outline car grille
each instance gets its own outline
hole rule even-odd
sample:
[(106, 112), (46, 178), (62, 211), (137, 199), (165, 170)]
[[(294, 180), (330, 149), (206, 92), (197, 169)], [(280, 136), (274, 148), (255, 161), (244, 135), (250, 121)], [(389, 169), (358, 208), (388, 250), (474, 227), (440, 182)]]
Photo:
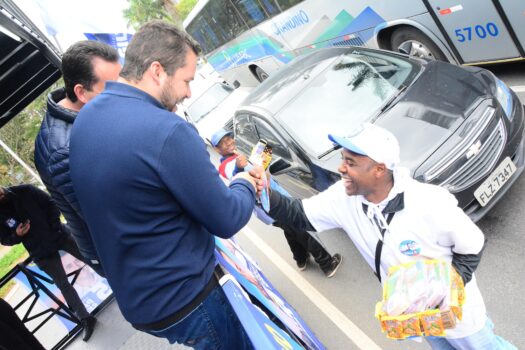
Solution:
[(505, 128), (502, 120), (499, 120), (497, 125), (484, 142), (480, 149), (479, 154), (466, 161), (463, 166), (445, 181), (442, 185), (459, 190), (463, 189), (479, 181), (491, 171), (502, 152), (505, 144)]

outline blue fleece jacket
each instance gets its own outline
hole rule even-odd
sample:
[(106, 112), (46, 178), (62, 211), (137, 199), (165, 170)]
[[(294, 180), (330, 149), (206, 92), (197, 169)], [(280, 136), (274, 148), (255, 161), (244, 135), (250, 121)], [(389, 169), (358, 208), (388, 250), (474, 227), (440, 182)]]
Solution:
[(234, 181), (226, 188), (211, 162), (205, 145), (193, 127), (177, 115), (164, 109), (156, 99), (144, 92), (126, 84), (108, 82), (105, 91), (85, 106), (78, 115), (71, 134), (70, 151), (70, 168), (74, 189), (108, 279), (124, 317), (133, 324), (146, 324), (160, 321), (176, 312), (195, 298), (212, 276), (214, 264), (214, 235), (228, 239), (248, 222), (255, 203), (255, 193), (250, 183), (242, 178)]

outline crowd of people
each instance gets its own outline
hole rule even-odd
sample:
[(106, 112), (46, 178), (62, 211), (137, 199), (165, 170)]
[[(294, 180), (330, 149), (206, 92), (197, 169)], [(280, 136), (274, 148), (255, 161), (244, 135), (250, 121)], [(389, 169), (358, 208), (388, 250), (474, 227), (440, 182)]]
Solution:
[[(191, 96), (190, 83), (194, 79), (200, 47), (184, 31), (162, 21), (151, 21), (137, 31), (127, 49), (122, 69), (115, 51), (106, 45), (91, 41), (80, 42), (67, 49), (62, 64), (65, 87), (49, 94), (47, 112), (35, 144), (35, 164), (51, 196), (33, 186), (23, 185), (0, 189), (1, 243), (9, 245), (23, 243), (36, 264), (52, 278), (85, 328), (84, 340), (89, 340), (97, 320), (86, 311), (74, 288), (67, 281), (58, 250), (70, 252), (107, 278), (123, 316), (138, 330), (197, 349), (254, 349), (253, 345), (218, 282), (223, 272), (216, 264), (214, 237), (230, 238), (246, 225), (254, 210), (264, 184), (263, 167), (248, 167), (245, 157), (236, 153), (232, 133), (219, 130), (213, 145), (227, 163), (220, 166), (233, 170), (225, 175), (230, 181), (226, 187), (210, 160), (206, 146), (193, 126), (176, 115), (177, 104)], [(482, 232), (457, 205), (455, 198), (443, 188), (414, 181), (399, 164), (399, 145), (391, 132), (366, 123), (351, 135), (328, 135), (331, 141), (342, 147), (341, 180), (315, 196), (302, 200), (292, 198), (276, 184), (270, 187), (269, 221), (282, 228), (298, 268), (303, 271), (311, 254), (327, 277), (333, 277), (343, 261), (339, 254), (332, 255), (309, 233), (342, 228), (380, 280), (384, 280), (389, 267), (411, 261), (436, 258), (450, 262), (464, 280), (467, 297), (462, 320), (442, 338), (426, 338), (432, 349), (516, 349), (494, 333), (474, 273), (481, 258), (485, 240)], [(408, 240), (411, 245), (410, 253), (402, 249)], [(65, 216), (67, 227), (60, 222), (60, 212)]]

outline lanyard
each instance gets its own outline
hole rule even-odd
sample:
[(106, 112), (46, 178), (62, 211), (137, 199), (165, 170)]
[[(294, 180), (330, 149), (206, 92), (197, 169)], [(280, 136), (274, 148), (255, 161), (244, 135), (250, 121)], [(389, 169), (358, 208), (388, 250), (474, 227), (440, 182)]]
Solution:
[[(374, 216), (374, 221), (376, 225), (380, 231), (381, 235), (381, 239), (379, 239), (376, 246), (375, 257), (375, 267), (376, 271), (375, 272), (376, 276), (379, 280), (380, 283), (381, 281), (380, 266), (381, 255), (383, 246), (384, 236), (385, 233), (387, 228), (386, 227), (381, 229), (378, 223), (376, 218)], [(387, 224), (390, 224), (391, 221), (395, 213), (396, 212), (392, 213), (389, 213), (386, 219)]]
[[(375, 256), (375, 274), (380, 283), (381, 281), (380, 266), (381, 256), (383, 245), (384, 237), (387, 227), (382, 228), (378, 221), (376, 217), (374, 216), (372, 221), (379, 230), (380, 232), (380, 237), (376, 245)], [(389, 225), (394, 216), (395, 212), (387, 213), (386, 221), (387, 225)], [(366, 213), (368, 210), (368, 206), (363, 203), (363, 209)]]

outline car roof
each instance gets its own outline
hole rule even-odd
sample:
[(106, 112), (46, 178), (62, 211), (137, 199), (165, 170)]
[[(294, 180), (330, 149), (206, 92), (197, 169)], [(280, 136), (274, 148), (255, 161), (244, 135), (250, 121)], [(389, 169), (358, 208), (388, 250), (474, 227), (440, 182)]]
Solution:
[(21, 111), (61, 77), (60, 66), (61, 57), (59, 51), (47, 40), (45, 36), (11, 0), (0, 0), (0, 128), (4, 125)]

